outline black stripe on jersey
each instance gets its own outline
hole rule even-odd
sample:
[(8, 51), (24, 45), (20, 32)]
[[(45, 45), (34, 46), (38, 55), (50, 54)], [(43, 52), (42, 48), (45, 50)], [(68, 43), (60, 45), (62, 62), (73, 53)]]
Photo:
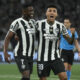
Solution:
[(59, 29), (58, 36), (60, 39), (60, 26), (61, 25), (57, 24), (57, 28)]
[(44, 55), (45, 47), (45, 40), (44, 36), (45, 30), (44, 32), (45, 26), (45, 22), (42, 22), (42, 26), (41, 24), (42, 30), (42, 46), (41, 57), (41, 61), (45, 60), (44, 59)]
[[(55, 44), (55, 58), (58, 58), (57, 51), (56, 51), (58, 47), (57, 46), (58, 39)], [(57, 27), (59, 31), (57, 37), (61, 38), (60, 37), (60, 26), (61, 25), (57, 24)]]
[(32, 39), (33, 43), (32, 46), (31, 57), (33, 57), (34, 47), (34, 35), (32, 35)]
[(13, 31), (16, 31), (18, 29), (19, 25), (19, 23), (17, 21), (14, 27), (13, 26)]
[(17, 52), (18, 56), (21, 57), (22, 57), (22, 53), (23, 49), (22, 39), (21, 30), (19, 28), (16, 32), (19, 38), (20, 43), (19, 48)]
[(48, 61), (52, 60), (51, 59), (51, 55), (52, 49), (52, 41), (49, 41), (49, 46), (48, 57)]
[(27, 28), (27, 26), (23, 20), (21, 20), (21, 24), (22, 24), (25, 30), (26, 34), (26, 38), (27, 44), (26, 43), (27, 47), (26, 53), (27, 55), (26, 56), (28, 57), (28, 52), (30, 44), (30, 41), (28, 33), (26, 30)]
[(38, 41), (38, 45), (41, 45), (39, 44), (40, 42), (40, 31), (38, 30), (39, 24), (37, 22), (36, 27), (36, 40)]
[[(61, 25), (57, 24), (57, 28), (59, 29), (58, 36), (60, 41), (60, 34), (61, 36), (60, 31), (60, 26)], [(60, 54), (60, 48), (58, 46), (59, 52), (59, 56)]]
[[(48, 61), (52, 60), (51, 59), (51, 55), (52, 49), (52, 43), (53, 43), (50, 39), (49, 44), (48, 48), (49, 46), (48, 56)], [(49, 27), (49, 33), (52, 34), (53, 34), (53, 27)]]
[(55, 43), (55, 52), (54, 56), (55, 54), (55, 59), (57, 59), (58, 58), (57, 53), (56, 49), (57, 51), (57, 45), (58, 39)]

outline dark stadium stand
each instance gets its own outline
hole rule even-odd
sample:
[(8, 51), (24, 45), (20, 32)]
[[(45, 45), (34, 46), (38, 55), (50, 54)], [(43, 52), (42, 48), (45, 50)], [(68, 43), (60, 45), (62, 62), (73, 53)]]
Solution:
[[(12, 21), (17, 18), (21, 16), (21, 10), (22, 6), (21, 5), (25, 3), (27, 3), (27, 1), (32, 2), (35, 9), (35, 18), (34, 16), (35, 20), (36, 20), (45, 18), (44, 13), (45, 13), (45, 9), (48, 4), (52, 3), (57, 5), (59, 10), (59, 15), (57, 19), (62, 22), (65, 16), (69, 16), (72, 20), (73, 21), (73, 25), (76, 29), (78, 33), (79, 37), (79, 42), (80, 40), (80, 0), (0, 0), (0, 51), (4, 50), (3, 49), (4, 38), (7, 32)], [(11, 50), (13, 49), (9, 47)]]
[(21, 16), (21, 12), (20, 14), (21, 10), (21, 4), (27, 3), (27, 1), (31, 2), (32, 1), (33, 4), (35, 8), (35, 18), (36, 20), (39, 19), (45, 18), (44, 14), (45, 10), (45, 7), (50, 3), (56, 4), (58, 6), (59, 12), (58, 20), (63, 21), (64, 17), (67, 16), (71, 17), (71, 18), (73, 21), (74, 26), (77, 30), (79, 34), (80, 37), (80, 29), (79, 31), (80, 27), (80, 0), (4, 0), (0, 0), (0, 36), (4, 36), (2, 37), (0, 37), (0, 39), (3, 39), (6, 33), (9, 28), (9, 26), (13, 20)]

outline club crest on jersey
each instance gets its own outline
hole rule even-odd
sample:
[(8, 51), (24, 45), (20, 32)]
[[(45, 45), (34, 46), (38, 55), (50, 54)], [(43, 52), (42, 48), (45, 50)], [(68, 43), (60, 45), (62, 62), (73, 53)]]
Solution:
[(53, 28), (51, 28), (49, 29), (50, 33), (53, 33)]
[(55, 32), (58, 33), (59, 31), (58, 27), (57, 29), (56, 27)]

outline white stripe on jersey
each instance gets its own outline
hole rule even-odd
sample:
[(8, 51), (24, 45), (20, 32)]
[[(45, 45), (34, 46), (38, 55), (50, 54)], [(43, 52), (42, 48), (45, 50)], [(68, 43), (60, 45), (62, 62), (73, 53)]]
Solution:
[[(40, 61), (42, 48), (42, 31), (41, 31), (39, 37), (40, 39), (38, 52), (38, 61)], [(41, 30), (41, 27), (39, 27), (40, 29)], [(40, 24), (39, 24), (40, 26), (42, 25)]]
[(52, 45), (52, 49), (51, 53), (52, 51), (51, 56), (51, 60), (54, 60), (55, 59), (54, 55), (55, 51), (55, 41), (53, 41)]
[(57, 50), (57, 54), (60, 59), (60, 54), (59, 50)]
[(32, 40), (32, 35), (29, 35), (30, 40), (30, 44), (28, 52), (28, 56), (31, 56), (32, 46), (33, 41)]
[[(32, 48), (33, 40), (31, 33), (29, 36), (30, 42), (30, 44), (28, 52), (28, 56), (32, 56), (31, 55)], [(35, 27), (32, 22), (31, 20), (31, 22), (33, 27)], [(30, 26), (28, 24), (27, 26), (30, 28)]]
[(55, 60), (54, 53), (55, 53), (55, 49), (53, 49), (52, 52), (51, 56), (51, 60)]
[[(44, 57), (44, 61), (47, 61), (48, 60), (48, 56), (49, 44), (49, 39), (45, 39), (45, 48)], [(46, 33), (49, 33), (49, 27), (46, 26), (48, 24), (45, 23), (45, 29), (48, 29), (44, 31), (46, 31)]]
[(48, 52), (49, 48), (48, 50), (49, 44), (49, 40), (47, 40), (49, 39), (45, 40), (45, 48), (44, 57), (44, 61), (47, 61), (48, 59)]

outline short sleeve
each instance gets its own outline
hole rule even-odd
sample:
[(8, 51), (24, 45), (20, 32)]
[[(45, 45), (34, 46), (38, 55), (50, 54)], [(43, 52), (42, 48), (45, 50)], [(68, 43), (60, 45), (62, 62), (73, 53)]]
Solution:
[(62, 26), (62, 35), (64, 35), (68, 34), (66, 27), (63, 25)]
[(78, 39), (78, 35), (76, 31), (75, 32), (75, 39)]
[(15, 31), (17, 31), (19, 27), (19, 23), (17, 22), (13, 22), (15, 23), (12, 23), (9, 30), (15, 33), (17, 32)]

